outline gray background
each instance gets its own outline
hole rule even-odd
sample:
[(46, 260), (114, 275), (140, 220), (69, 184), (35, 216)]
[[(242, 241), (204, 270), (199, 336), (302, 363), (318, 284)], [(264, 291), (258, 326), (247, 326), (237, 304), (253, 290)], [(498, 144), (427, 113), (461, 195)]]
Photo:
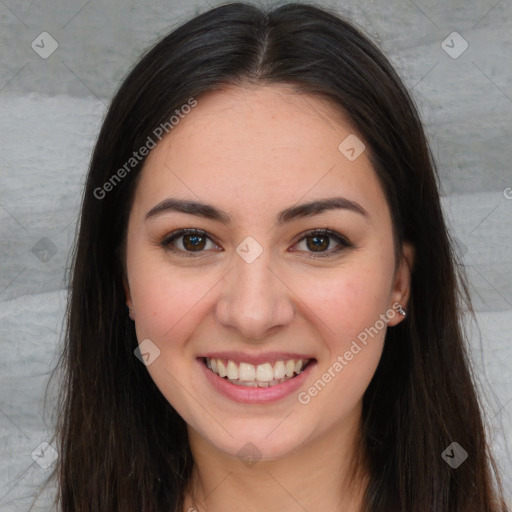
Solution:
[[(57, 357), (65, 302), (66, 270), (87, 163), (106, 107), (117, 86), (144, 49), (186, 19), (220, 2), (193, 1), (75, 0), (66, 1), (0, 0), (0, 351), (0, 511), (24, 511), (51, 469), (43, 469), (30, 455), (41, 442), (50, 440), (53, 422), (51, 398), (45, 413), (43, 402), (45, 387)], [(502, 471), (509, 501), (512, 495), (512, 342), (512, 1), (465, 1), (353, 0), (322, 2), (352, 19), (378, 44), (391, 59), (411, 91), (421, 111), (439, 167), (442, 184), (443, 205), (469, 275), (478, 325), (468, 321), (472, 358), (477, 369), (491, 442)], [(41, 32), (48, 32), (58, 43), (57, 51), (43, 59), (30, 45), (41, 44)], [(444, 39), (456, 54), (468, 43), (467, 51), (453, 59), (441, 46)], [(464, 40), (448, 37), (455, 30)], [(42, 497), (38, 510), (48, 510)], [(40, 52), (50, 49), (48, 38)]]

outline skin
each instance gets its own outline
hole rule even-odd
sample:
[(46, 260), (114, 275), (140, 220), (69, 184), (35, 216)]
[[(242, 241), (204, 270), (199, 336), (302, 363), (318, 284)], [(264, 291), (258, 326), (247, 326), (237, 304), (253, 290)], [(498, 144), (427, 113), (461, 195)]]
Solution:
[[(350, 348), (352, 341), (397, 302), (407, 308), (413, 250), (404, 244), (402, 262), (395, 268), (392, 222), (386, 199), (365, 151), (351, 162), (337, 149), (341, 141), (354, 132), (348, 121), (323, 99), (296, 93), (286, 85), (252, 86), (223, 88), (198, 99), (198, 105), (149, 153), (135, 195), (127, 231), (126, 296), (139, 341), (149, 339), (160, 349), (160, 356), (146, 368), (160, 390), (187, 423), (195, 467), (191, 488), (197, 501), (187, 496), (184, 510), (237, 511), (361, 510), (361, 493), (364, 486), (364, 463), (360, 476), (354, 477), (363, 395), (380, 360), (386, 328), (382, 328), (308, 404), (299, 403), (296, 392), (272, 404), (240, 404), (216, 392), (199, 369), (196, 357), (209, 351), (234, 350), (253, 353), (280, 351), (314, 354), (317, 363), (299, 391), (307, 390)], [(274, 219), (283, 208), (338, 195), (359, 203), (368, 215), (345, 209), (333, 209), (278, 225)], [(229, 224), (171, 210), (146, 220), (147, 212), (168, 197), (192, 200), (212, 205), (232, 216)], [(201, 251), (186, 255), (182, 237), (174, 242), (175, 253), (160, 244), (166, 235), (179, 228), (204, 229), (212, 238)], [(329, 228), (346, 237), (352, 245), (334, 253), (338, 243), (331, 237), (326, 257), (318, 257), (302, 234), (313, 228)], [(247, 263), (235, 250), (248, 235), (254, 238), (264, 251), (253, 263)], [(242, 463), (237, 454), (249, 441), (258, 448), (261, 458), (250, 467)], [(401, 321), (403, 317), (395, 313), (388, 323), (388, 329)]]

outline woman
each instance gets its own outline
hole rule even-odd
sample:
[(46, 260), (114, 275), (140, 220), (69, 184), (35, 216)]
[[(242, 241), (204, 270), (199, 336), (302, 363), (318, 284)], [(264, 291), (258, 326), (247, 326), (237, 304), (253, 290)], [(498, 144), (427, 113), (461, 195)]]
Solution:
[(141, 59), (114, 97), (99, 136), (87, 180), (73, 264), (66, 347), (62, 360), (66, 373), (60, 410), (58, 475), (60, 506), (63, 511), (171, 511), (294, 510), (489, 512), (506, 510), (499, 494), (459, 322), (466, 289), (457, 282), (453, 255), (440, 206), (434, 167), (415, 106), (388, 61), (372, 43), (348, 23), (319, 8), (291, 3), (267, 12), (239, 2), (210, 10), (170, 33)]

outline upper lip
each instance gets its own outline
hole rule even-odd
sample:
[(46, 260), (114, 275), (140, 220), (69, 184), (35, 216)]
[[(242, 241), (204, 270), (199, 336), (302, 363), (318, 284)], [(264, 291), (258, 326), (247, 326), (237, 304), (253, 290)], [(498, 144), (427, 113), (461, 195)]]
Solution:
[(272, 363), (281, 360), (286, 361), (292, 359), (296, 360), (303, 359), (301, 360), (316, 359), (311, 355), (287, 352), (270, 352), (258, 354), (252, 354), (236, 351), (223, 351), (221, 352), (215, 352), (207, 353), (197, 356), (200, 358), (231, 360), (237, 363), (243, 362), (255, 365), (262, 364), (269, 362)]

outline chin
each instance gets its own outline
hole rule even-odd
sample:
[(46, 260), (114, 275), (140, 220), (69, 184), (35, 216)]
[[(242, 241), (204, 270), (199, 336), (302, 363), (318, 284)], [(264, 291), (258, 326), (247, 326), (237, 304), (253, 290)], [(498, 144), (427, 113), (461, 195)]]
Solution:
[(220, 438), (216, 437), (206, 436), (208, 442), (218, 450), (230, 456), (241, 459), (258, 460), (275, 460), (284, 458), (292, 453), (307, 442), (312, 434), (301, 433), (297, 432), (290, 436), (288, 418), (281, 422), (274, 421), (258, 422), (258, 425), (251, 428), (245, 428), (231, 427), (227, 423), (226, 428), (229, 432), (233, 432), (233, 438), (223, 434)]

